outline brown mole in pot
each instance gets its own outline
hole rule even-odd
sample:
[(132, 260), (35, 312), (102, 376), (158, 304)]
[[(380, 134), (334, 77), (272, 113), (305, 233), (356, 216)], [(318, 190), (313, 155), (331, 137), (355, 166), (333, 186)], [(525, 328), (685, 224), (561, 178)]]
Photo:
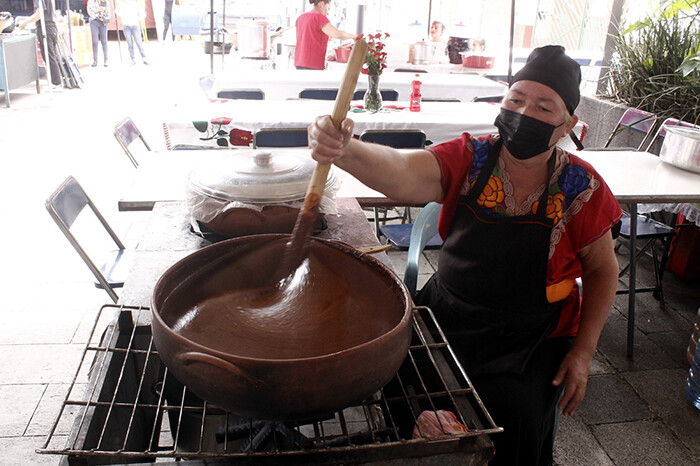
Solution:
[[(319, 242), (314, 242), (302, 264), (292, 275), (281, 280), (278, 276), (287, 241), (282, 237), (241, 250), (201, 271), (191, 287), (186, 282), (167, 299), (178, 310), (168, 314), (167, 325), (185, 338), (215, 350), (240, 356), (265, 359), (293, 359), (325, 355), (353, 347), (383, 335), (399, 323), (405, 311), (390, 281), (375, 270), (371, 264), (347, 253)], [(389, 310), (395, 308), (380, 318), (374, 313), (375, 309)]]

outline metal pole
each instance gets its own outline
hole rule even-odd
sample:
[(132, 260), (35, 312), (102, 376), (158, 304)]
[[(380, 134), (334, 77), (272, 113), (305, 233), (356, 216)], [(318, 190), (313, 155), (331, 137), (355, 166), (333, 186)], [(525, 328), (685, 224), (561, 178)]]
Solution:
[(511, 12), (510, 31), (509, 52), (508, 73), (508, 77), (507, 81), (510, 83), (512, 76), (513, 51), (514, 43), (514, 33), (515, 11), (515, 0), (511, 0)]
[(429, 0), (428, 11), (427, 33), (427, 37), (430, 38), (431, 27), (432, 19), (432, 0)]
[[(602, 75), (604, 70), (609, 69), (610, 60), (611, 60), (615, 45), (615, 39), (619, 33), (618, 26), (620, 22), (624, 0), (614, 0), (611, 13), (607, 36), (605, 44), (604, 52), (600, 74)], [(598, 96), (604, 92), (609, 79), (602, 79), (608, 75), (607, 74), (602, 76), (599, 75), (598, 85), (596, 93)]]
[[(49, 57), (50, 52), (48, 46), (48, 42), (46, 30), (45, 25), (45, 19), (44, 10), (40, 3), (38, 8), (40, 17), (40, 27), (42, 34), (42, 40), (44, 44), (44, 48), (45, 54), (44, 59), (46, 71), (47, 85), (50, 86), (52, 85), (51, 78), (51, 67)], [(48, 1), (53, 1), (51, 0), (45, 0)]]
[(210, 53), (210, 73), (214, 75), (214, 15), (214, 0), (210, 0), (210, 46), (211, 46)]
[(118, 45), (118, 49), (120, 58), (120, 62), (124, 62), (123, 61), (121, 48), (120, 35), (119, 16), (116, 13), (116, 5), (115, 0), (112, 0), (112, 12), (114, 15), (116, 30), (116, 34)]
[(65, 4), (66, 13), (68, 21), (68, 28), (69, 48), (70, 54), (72, 57), (73, 53), (73, 49), (72, 34), (70, 8), (69, 0), (65, 0), (64, 4)]

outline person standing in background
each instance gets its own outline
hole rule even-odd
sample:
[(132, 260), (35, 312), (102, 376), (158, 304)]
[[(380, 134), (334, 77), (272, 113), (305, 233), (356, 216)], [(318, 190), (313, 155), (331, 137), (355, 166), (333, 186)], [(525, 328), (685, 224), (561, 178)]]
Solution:
[(106, 68), (108, 65), (108, 29), (111, 13), (107, 0), (88, 0), (87, 7), (92, 40), (93, 60), (92, 67), (96, 67), (98, 60), (98, 43), (101, 44), (103, 52), (103, 63)]
[[(62, 81), (57, 47), (58, 33), (54, 17), (55, 11), (54, 0), (34, 0), (35, 12), (29, 17), (18, 24), (20, 29), (24, 29), (28, 25), (32, 23), (36, 23), (36, 33), (39, 43), (42, 56), (48, 61), (49, 65), (51, 80), (54, 89), (62, 87)], [(44, 34), (42, 30), (41, 14), (43, 9), (43, 20), (46, 33), (46, 39), (48, 50), (48, 54), (44, 47)]]
[(431, 60), (434, 63), (449, 63), (449, 58), (446, 51), (447, 45), (444, 36), (445, 27), (443, 23), (439, 21), (434, 21), (431, 23), (430, 32)]
[(329, 38), (344, 40), (354, 39), (355, 35), (338, 29), (332, 25), (327, 17), (330, 7), (331, 0), (308, 0), (313, 6), (311, 11), (304, 13), (297, 18), (296, 25), (296, 42), (294, 62), (297, 69), (318, 70), (325, 70), (325, 61), (328, 42)]
[(165, 42), (166, 36), (169, 28), (171, 30), (171, 34), (173, 42), (175, 39), (175, 35), (172, 29), (172, 18), (173, 0), (165, 0), (164, 13), (163, 19), (164, 27), (162, 37), (163, 42)]
[(132, 66), (136, 64), (134, 48), (134, 43), (136, 44), (144, 64), (149, 65), (142, 43), (141, 30), (141, 22), (146, 16), (143, 6), (136, 0), (120, 0), (115, 11), (122, 23), (122, 27), (128, 46)]

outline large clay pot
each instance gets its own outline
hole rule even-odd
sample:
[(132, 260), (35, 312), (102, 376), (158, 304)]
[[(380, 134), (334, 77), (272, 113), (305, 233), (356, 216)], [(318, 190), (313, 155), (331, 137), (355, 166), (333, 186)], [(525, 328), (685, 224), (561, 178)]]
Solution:
[(152, 301), (154, 341), (161, 358), (171, 372), (196, 395), (236, 414), (263, 419), (306, 419), (334, 412), (370, 396), (390, 381), (406, 356), (410, 339), (411, 300), (405, 286), (392, 270), (377, 260), (343, 243), (311, 238), (302, 285), (287, 295), (286, 309), (280, 313), (271, 307), (251, 313), (238, 308), (240, 296), (259, 287), (259, 278), (274, 274), (290, 235), (255, 235), (223, 241), (195, 252), (172, 266), (157, 282)]

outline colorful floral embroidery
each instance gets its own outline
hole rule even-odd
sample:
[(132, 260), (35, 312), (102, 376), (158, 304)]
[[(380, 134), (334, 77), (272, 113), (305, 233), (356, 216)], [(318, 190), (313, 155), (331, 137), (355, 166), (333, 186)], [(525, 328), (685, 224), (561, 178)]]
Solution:
[[(554, 225), (562, 218), (564, 211), (564, 205), (565, 197), (562, 192), (556, 192), (558, 193), (548, 195), (548, 200), (546, 212), (546, 217), (554, 220)], [(532, 213), (536, 213), (539, 205), (539, 199), (533, 203), (532, 209)]]
[[(561, 160), (562, 164), (556, 179), (548, 189), (548, 203), (546, 213), (547, 217), (553, 219), (555, 224), (559, 222), (578, 196), (588, 188), (591, 182), (591, 175), (581, 166), (571, 164), (569, 158), (565, 156)], [(514, 215), (508, 213), (507, 198), (499, 171), (496, 167), (477, 202), (488, 214), (497, 216)], [(474, 155), (468, 178), (470, 186), (474, 184), (486, 161), (491, 146), (489, 141), (474, 140)], [(539, 201), (535, 199), (530, 210), (536, 212)]]
[(477, 204), (488, 209), (493, 209), (499, 206), (505, 200), (505, 194), (503, 190), (503, 185), (501, 181), (497, 176), (491, 175), (477, 201)]

